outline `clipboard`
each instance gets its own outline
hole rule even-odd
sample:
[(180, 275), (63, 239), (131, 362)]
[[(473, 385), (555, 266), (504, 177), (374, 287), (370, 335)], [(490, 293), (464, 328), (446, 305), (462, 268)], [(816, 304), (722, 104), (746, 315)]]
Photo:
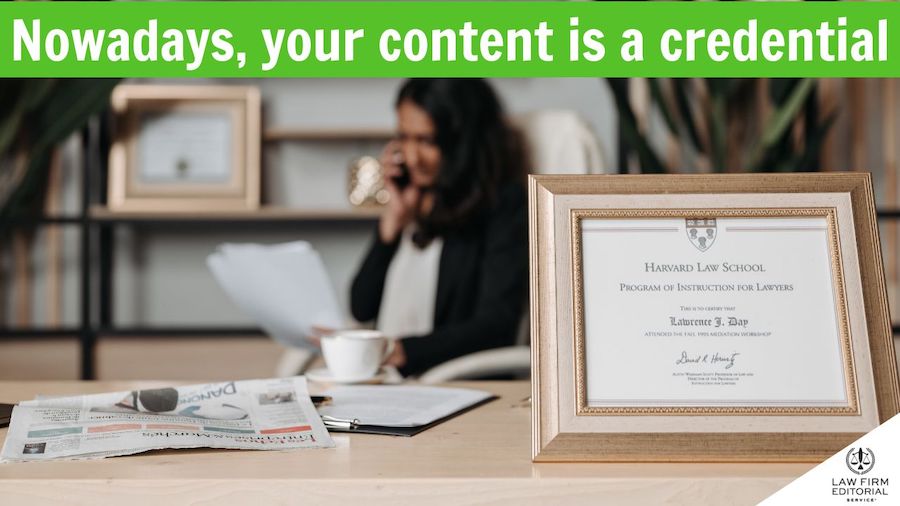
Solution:
[(500, 398), (497, 396), (491, 396), (429, 423), (410, 427), (399, 427), (380, 425), (372, 425), (361, 423), (357, 420), (351, 420), (341, 419), (325, 416), (322, 417), (324, 423), (329, 432), (353, 433), (383, 435), (407, 437), (411, 437), (446, 421), (491, 402)]
[(14, 406), (13, 404), (0, 404), (0, 428), (8, 427), (10, 423), (11, 419), (12, 413)]

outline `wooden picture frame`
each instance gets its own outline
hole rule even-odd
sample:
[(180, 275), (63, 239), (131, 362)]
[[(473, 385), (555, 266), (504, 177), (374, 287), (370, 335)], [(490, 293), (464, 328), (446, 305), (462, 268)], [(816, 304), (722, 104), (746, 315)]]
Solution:
[(108, 207), (113, 211), (142, 212), (204, 212), (257, 210), (260, 202), (260, 144), (261, 140), (260, 95), (258, 88), (243, 86), (211, 85), (200, 86), (123, 84), (115, 88), (112, 94), (112, 108), (116, 118), (115, 138), (110, 153), (108, 195)]
[(820, 462), (900, 411), (900, 395), (870, 174), (862, 173), (800, 174), (529, 176), (530, 255), (534, 461), (735, 462)]

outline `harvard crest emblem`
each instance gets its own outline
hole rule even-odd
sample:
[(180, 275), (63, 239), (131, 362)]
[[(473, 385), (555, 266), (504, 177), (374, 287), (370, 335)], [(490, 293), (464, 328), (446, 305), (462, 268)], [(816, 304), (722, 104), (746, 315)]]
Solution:
[(702, 252), (707, 251), (715, 241), (717, 234), (717, 230), (716, 219), (686, 219), (686, 230), (689, 240), (696, 248)]

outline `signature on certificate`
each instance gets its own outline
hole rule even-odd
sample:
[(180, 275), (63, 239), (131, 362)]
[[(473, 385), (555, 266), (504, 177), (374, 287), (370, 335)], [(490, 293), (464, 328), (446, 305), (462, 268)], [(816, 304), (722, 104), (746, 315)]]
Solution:
[(708, 364), (715, 365), (724, 365), (724, 369), (730, 369), (735, 365), (736, 357), (740, 355), (740, 352), (723, 353), (717, 352), (702, 354), (690, 354), (686, 351), (682, 351), (680, 356), (675, 362), (676, 365)]

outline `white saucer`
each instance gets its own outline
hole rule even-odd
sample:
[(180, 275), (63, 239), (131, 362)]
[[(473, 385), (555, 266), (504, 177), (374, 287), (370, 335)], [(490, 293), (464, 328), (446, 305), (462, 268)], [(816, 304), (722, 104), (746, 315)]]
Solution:
[(375, 375), (361, 378), (335, 378), (327, 368), (315, 368), (306, 372), (305, 375), (309, 380), (321, 383), (344, 384), (376, 384), (384, 382), (387, 376), (387, 371), (382, 367)]

